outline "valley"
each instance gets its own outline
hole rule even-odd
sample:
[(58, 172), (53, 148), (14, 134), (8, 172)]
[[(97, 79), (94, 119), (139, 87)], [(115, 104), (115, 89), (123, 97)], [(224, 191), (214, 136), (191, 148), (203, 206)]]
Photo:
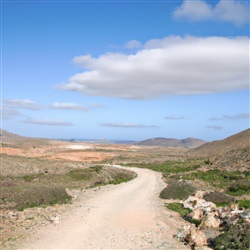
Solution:
[[(249, 180), (250, 164), (249, 147), (250, 129), (222, 140), (204, 144), (196, 148), (157, 146), (143, 146), (132, 144), (102, 144), (28, 138), (14, 135), (6, 131), (1, 130), (1, 195), (0, 199), (1, 219), (1, 248), (6, 249), (70, 248), (75, 249), (186, 249), (218, 249), (218, 244), (230, 244), (224, 242), (222, 230), (227, 230), (228, 236), (234, 238), (237, 233), (239, 238), (243, 238), (241, 243), (231, 243), (242, 247), (249, 243), (249, 234), (246, 230), (249, 226), (250, 190)], [(188, 198), (202, 204), (199, 208), (188, 205)], [(211, 208), (208, 212), (203, 205), (205, 199)], [(243, 225), (241, 230), (234, 227), (239, 224)], [(201, 210), (204, 215), (197, 216)]]

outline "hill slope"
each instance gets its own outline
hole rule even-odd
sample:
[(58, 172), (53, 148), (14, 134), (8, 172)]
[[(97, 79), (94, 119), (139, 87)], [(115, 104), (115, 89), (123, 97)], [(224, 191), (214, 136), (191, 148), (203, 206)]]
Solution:
[(45, 145), (49, 143), (49, 140), (45, 139), (35, 138), (21, 136), (7, 131), (2, 129), (0, 129), (0, 142), (7, 145), (20, 146), (20, 145), (24, 146), (31, 145), (40, 145), (45, 144)]
[(213, 163), (214, 167), (217, 167), (221, 169), (225, 169), (233, 171), (239, 170), (244, 171), (250, 171), (250, 128), (241, 132), (231, 136), (223, 140), (215, 141), (205, 144), (195, 149), (191, 149), (188, 153), (190, 157), (194, 157), (209, 158)]
[(166, 138), (160, 137), (158, 138), (153, 138), (145, 140), (140, 142), (134, 143), (135, 145), (144, 146), (155, 146), (174, 147), (178, 147), (191, 148), (195, 148), (202, 145), (207, 142), (202, 140), (194, 138), (189, 138), (178, 140), (179, 139), (170, 138)]
[(0, 138), (1, 142), (6, 143), (11, 143), (18, 142), (25, 139), (26, 138), (19, 135), (12, 133), (9, 132), (5, 130), (1, 129), (0, 130)]

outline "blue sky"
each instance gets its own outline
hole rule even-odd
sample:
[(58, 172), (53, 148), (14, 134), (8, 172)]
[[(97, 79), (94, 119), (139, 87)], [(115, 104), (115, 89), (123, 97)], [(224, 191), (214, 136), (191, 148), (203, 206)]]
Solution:
[(11, 1), (1, 1), (2, 77), (1, 81), (2, 95), (1, 101), (2, 119), (2, 128), (18, 134), (35, 137), (56, 138), (116, 139), (139, 140), (155, 137), (181, 138), (194, 137), (210, 141), (224, 138), (249, 127), (249, 5), (247, 1), (208, 1), (202, 0), (188, 1)]

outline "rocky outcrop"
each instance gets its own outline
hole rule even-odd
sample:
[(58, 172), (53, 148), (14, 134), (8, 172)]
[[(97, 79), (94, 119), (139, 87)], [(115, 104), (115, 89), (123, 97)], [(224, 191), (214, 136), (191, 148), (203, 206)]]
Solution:
[(197, 210), (201, 210), (205, 212), (210, 212), (215, 210), (216, 209), (216, 205), (214, 203), (206, 201), (206, 200), (199, 198), (198, 198), (194, 195), (195, 196), (190, 196), (185, 200), (183, 204), (184, 208), (186, 208), (190, 209), (194, 211)]
[(193, 248), (198, 249), (203, 249), (200, 247), (206, 246), (208, 238), (205, 236), (204, 232), (207, 230), (220, 228), (223, 224), (225, 225), (236, 224), (242, 218), (246, 221), (250, 222), (250, 209), (244, 211), (239, 209), (238, 205), (233, 203), (229, 206), (219, 208), (212, 202), (206, 201), (203, 197), (208, 192), (201, 191), (197, 191), (193, 195), (188, 197), (183, 203), (183, 207), (192, 210), (188, 215), (188, 219), (189, 218), (200, 221), (200, 223), (197, 227), (193, 224), (188, 225), (184, 226), (182, 230), (179, 231), (177, 238), (187, 244)]
[(177, 238), (184, 242), (192, 247), (201, 247), (205, 245), (207, 245), (207, 240), (204, 233), (193, 225), (194, 224), (192, 224), (184, 226), (183, 230), (180, 230), (177, 235)]

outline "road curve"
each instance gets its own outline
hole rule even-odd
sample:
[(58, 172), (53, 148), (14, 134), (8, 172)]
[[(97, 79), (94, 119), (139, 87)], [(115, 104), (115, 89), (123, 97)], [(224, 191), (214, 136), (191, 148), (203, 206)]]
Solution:
[(178, 225), (175, 219), (167, 213), (162, 200), (158, 198), (160, 191), (166, 186), (161, 179), (161, 174), (147, 169), (129, 168), (138, 174), (137, 178), (129, 182), (116, 185), (111, 185), (102, 187), (96, 192), (92, 190), (89, 194), (82, 193), (82, 195), (68, 212), (62, 216), (60, 223), (56, 225), (50, 225), (41, 229), (40, 231), (28, 239), (19, 249), (117, 249), (129, 249), (133, 250), (142, 249), (170, 249), (172, 250), (189, 249), (171, 236), (176, 233)]

